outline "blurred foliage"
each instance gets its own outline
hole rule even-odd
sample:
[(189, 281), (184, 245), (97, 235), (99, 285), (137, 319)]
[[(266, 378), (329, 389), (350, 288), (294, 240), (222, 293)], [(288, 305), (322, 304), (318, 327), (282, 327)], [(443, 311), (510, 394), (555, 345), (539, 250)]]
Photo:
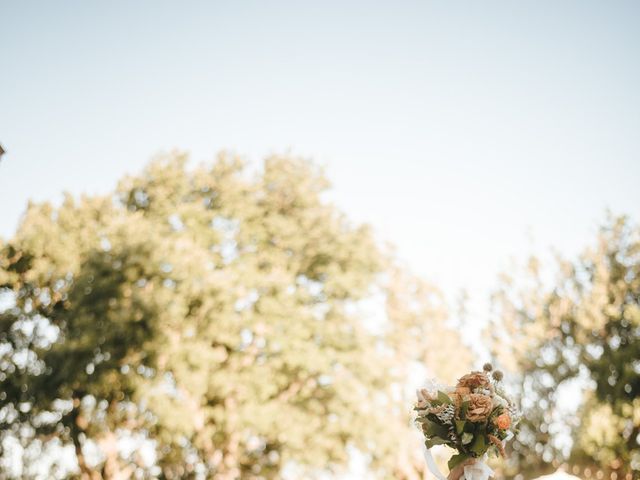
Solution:
[[(0, 421), (2, 457), (9, 455), (8, 440), (15, 439), (24, 447), (20, 479), (38, 476), (28, 469), (49, 446), (71, 447), (77, 461), (76, 478), (159, 478), (280, 479), (288, 468), (300, 479), (345, 468), (352, 448), (361, 452), (379, 478), (420, 479), (424, 468), (409, 416), (410, 392), (404, 391), (415, 362), (425, 363), (432, 374), (449, 381), (468, 368), (471, 358), (450, 326), (446, 306), (438, 291), (401, 268), (378, 245), (367, 227), (355, 226), (322, 197), (328, 186), (322, 172), (306, 161), (288, 157), (269, 157), (259, 171), (252, 171), (235, 156), (223, 154), (212, 164), (189, 169), (184, 155), (175, 154), (153, 161), (141, 175), (123, 179), (114, 194), (78, 198), (67, 196), (58, 209), (47, 203), (30, 205), (15, 236), (0, 246)], [(376, 326), (367, 320), (366, 303), (378, 305), (386, 318)], [(152, 457), (141, 455), (142, 448), (122, 449), (122, 442), (129, 437), (151, 449)], [(3, 479), (13, 475), (5, 462), (0, 469)]]
[[(515, 451), (507, 474), (525, 471), (535, 474), (555, 469), (565, 456), (570, 465), (616, 474), (617, 478), (640, 473), (640, 229), (626, 218), (610, 218), (599, 232), (596, 241), (574, 263), (558, 259), (557, 278), (545, 282), (541, 263), (533, 258), (529, 265), (529, 275), (516, 279), (507, 277), (494, 298), (496, 319), (489, 329), (494, 355), (500, 363), (511, 370), (519, 383), (527, 419), (514, 446)], [(568, 455), (556, 439), (565, 431), (571, 432), (573, 446)], [(569, 409), (559, 403), (561, 389), (573, 397)]]

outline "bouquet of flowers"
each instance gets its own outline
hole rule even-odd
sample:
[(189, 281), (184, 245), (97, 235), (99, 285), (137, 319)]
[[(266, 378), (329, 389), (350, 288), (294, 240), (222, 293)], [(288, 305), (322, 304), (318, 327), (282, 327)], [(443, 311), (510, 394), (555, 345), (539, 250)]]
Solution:
[(425, 455), (429, 467), (438, 478), (444, 479), (437, 469), (429, 452), (430, 448), (436, 445), (446, 445), (458, 451), (448, 462), (450, 472), (448, 480), (475, 480), (486, 479), (494, 473), (483, 463), (489, 453), (504, 456), (504, 443), (515, 434), (520, 414), (513, 401), (504, 393), (501, 383), (503, 376), (502, 372), (493, 370), (492, 364), (485, 364), (482, 372), (474, 371), (460, 378), (456, 386), (440, 388), (433, 386), (417, 391), (418, 399), (414, 407), (416, 414), (416, 424), (424, 434), (426, 450)]

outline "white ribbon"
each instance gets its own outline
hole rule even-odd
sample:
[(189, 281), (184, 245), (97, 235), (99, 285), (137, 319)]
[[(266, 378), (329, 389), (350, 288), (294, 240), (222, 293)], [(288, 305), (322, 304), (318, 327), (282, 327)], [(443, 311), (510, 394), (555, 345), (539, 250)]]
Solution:
[(425, 446), (423, 442), (423, 451), (425, 459), (427, 466), (433, 475), (439, 480), (447, 480), (447, 478), (440, 472), (436, 463), (429, 449), (426, 448), (426, 444)]
[[(482, 459), (478, 460), (472, 464), (464, 467), (464, 473), (460, 480), (487, 480), (494, 475), (494, 471), (483, 462), (486, 460), (486, 454)], [(425, 460), (428, 468), (435, 477), (439, 480), (447, 480), (447, 478), (440, 472), (436, 463), (429, 449), (423, 444), (423, 451)]]
[(493, 470), (484, 463), (486, 456), (481, 460), (479, 460), (472, 464), (464, 467), (464, 474), (463, 478), (466, 480), (487, 480), (494, 475)]

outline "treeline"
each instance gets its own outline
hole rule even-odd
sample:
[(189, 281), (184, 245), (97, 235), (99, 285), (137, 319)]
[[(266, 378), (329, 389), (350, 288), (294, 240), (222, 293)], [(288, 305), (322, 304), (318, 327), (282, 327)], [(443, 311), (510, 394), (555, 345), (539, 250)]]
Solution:
[[(235, 479), (308, 478), (344, 470), (354, 455), (364, 458), (377, 478), (422, 479), (424, 467), (409, 413), (413, 393), (407, 388), (416, 369), (449, 383), (477, 363), (451, 322), (452, 316), (438, 289), (409, 273), (365, 226), (356, 225), (322, 198), (329, 185), (322, 172), (309, 162), (288, 156), (267, 158), (257, 172), (234, 156), (222, 154), (211, 164), (188, 169), (186, 156), (175, 154), (152, 161), (141, 175), (124, 178), (112, 194), (78, 198), (68, 196), (57, 209), (46, 203), (30, 204), (14, 237), (0, 245), (0, 478), (49, 478), (194, 478)], [(494, 296), (495, 315), (486, 339), (495, 361), (510, 372), (511, 383), (522, 392), (529, 418), (504, 473), (548, 471), (564, 457), (554, 441), (556, 391), (564, 383), (579, 377), (588, 391), (575, 419), (565, 418), (576, 440), (568, 461), (626, 475), (640, 468), (639, 427), (640, 352), (638, 347), (640, 278), (638, 229), (622, 218), (610, 220), (592, 247), (574, 263), (561, 263), (557, 282), (551, 286), (532, 277), (524, 291), (507, 282)]]

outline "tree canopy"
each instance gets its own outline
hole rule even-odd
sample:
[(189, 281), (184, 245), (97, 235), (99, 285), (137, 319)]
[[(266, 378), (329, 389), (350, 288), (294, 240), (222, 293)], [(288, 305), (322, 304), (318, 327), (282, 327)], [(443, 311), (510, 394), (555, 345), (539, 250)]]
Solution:
[[(557, 276), (552, 282), (544, 281), (539, 260), (532, 259), (526, 281), (508, 280), (495, 297), (497, 320), (491, 327), (495, 355), (508, 365), (520, 380), (527, 420), (516, 446), (514, 470), (543, 471), (556, 467), (559, 459), (566, 458), (574, 467), (624, 478), (640, 471), (640, 284), (640, 229), (624, 217), (609, 219), (602, 227), (594, 243), (574, 261), (558, 260)], [(567, 431), (572, 439), (572, 448), (568, 452), (552, 438)], [(568, 408), (559, 404), (559, 392), (562, 388), (572, 404)]]
[[(400, 269), (367, 227), (355, 225), (323, 198), (328, 184), (322, 172), (308, 161), (286, 156), (270, 157), (255, 171), (233, 155), (221, 154), (214, 163), (189, 169), (185, 154), (172, 154), (152, 161), (142, 174), (124, 178), (112, 194), (76, 198), (68, 194), (58, 208), (48, 203), (30, 204), (16, 235), (0, 246), (0, 425), (3, 457), (8, 455), (10, 442), (19, 442), (23, 457), (45, 457), (50, 448), (66, 449), (75, 462), (71, 469), (52, 459), (47, 466), (50, 477), (115, 478), (280, 478), (291, 472), (299, 478), (344, 468), (354, 450), (361, 453), (381, 478), (420, 478), (423, 467), (414, 445), (397, 440), (410, 438), (407, 391), (408, 361), (426, 361), (433, 373), (454, 376), (467, 368), (469, 359), (456, 333), (448, 327), (447, 308), (437, 290)], [(25, 461), (21, 472), (1, 467), (4, 477), (37, 478), (39, 473)], [(376, 301), (385, 313), (382, 325), (372, 325), (364, 306)], [(460, 352), (460, 361), (444, 370), (439, 361), (451, 348)], [(437, 340), (445, 333), (446, 345)]]

